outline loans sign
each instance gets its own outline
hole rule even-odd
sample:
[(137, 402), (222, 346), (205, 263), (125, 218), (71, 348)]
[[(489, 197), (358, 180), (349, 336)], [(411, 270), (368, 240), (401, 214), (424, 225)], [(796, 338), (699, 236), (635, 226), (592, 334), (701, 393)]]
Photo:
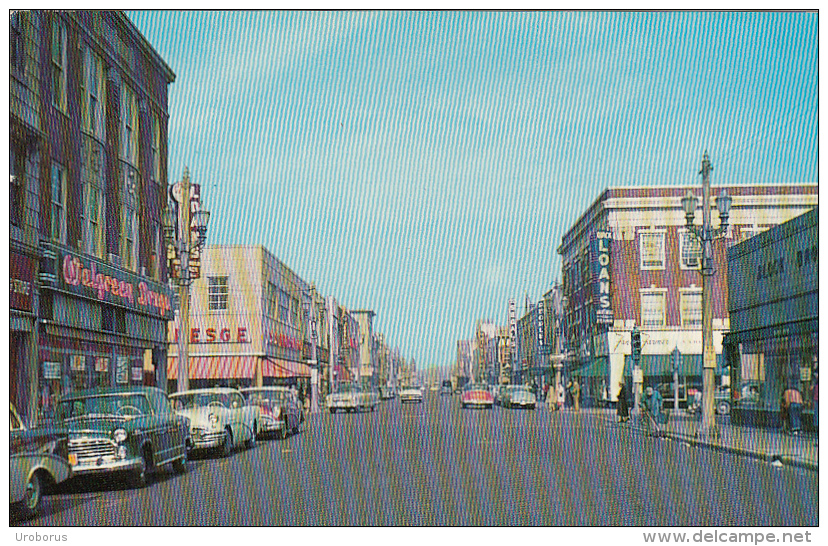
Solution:
[(594, 283), (595, 290), (594, 294), (596, 318), (597, 323), (602, 324), (612, 325), (614, 317), (612, 308), (610, 287), (611, 285), (611, 246), (612, 234), (608, 231), (597, 231), (594, 246), (594, 254), (597, 273)]

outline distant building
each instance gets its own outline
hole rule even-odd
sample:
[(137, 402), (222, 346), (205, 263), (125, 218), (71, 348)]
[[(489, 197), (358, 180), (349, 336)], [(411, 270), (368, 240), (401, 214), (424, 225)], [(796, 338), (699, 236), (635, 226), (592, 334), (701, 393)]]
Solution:
[[(567, 352), (565, 374), (581, 377), (583, 399), (601, 400), (609, 392), (611, 400), (616, 400), (619, 382), (631, 375), (630, 331), (636, 324), (642, 331), (643, 354), (641, 363), (647, 385), (672, 382), (673, 351), (678, 350), (680, 383), (701, 385), (701, 301), (700, 248), (686, 228), (680, 200), (689, 191), (700, 195), (699, 186), (615, 187), (605, 190), (564, 235), (558, 251), (562, 258), (564, 309), (564, 341)], [(733, 199), (727, 235), (713, 242), (713, 258), (717, 272), (712, 278), (714, 344), (719, 365), (717, 376), (727, 376), (722, 355), (722, 338), (729, 328), (726, 248), (803, 213), (817, 205), (819, 187), (815, 184), (788, 185), (725, 186)], [(718, 214), (713, 212), (713, 227), (719, 226)]]
[(375, 313), (370, 310), (351, 310), (351, 314), (353, 315), (357, 322), (359, 330), (358, 344), (359, 348), (359, 374), (360, 382), (364, 385), (377, 386), (378, 377), (375, 373), (376, 365), (376, 354), (374, 344), (374, 339), (373, 320)]
[(819, 273), (818, 268), (818, 208), (810, 211), (728, 249), (728, 280), (730, 325), (731, 329), (725, 340), (730, 368), (730, 384), (734, 405), (731, 418), (734, 423), (743, 424), (778, 425), (781, 393), (788, 387), (798, 388), (804, 400), (804, 427), (813, 427), (813, 389), (816, 383), (818, 368)]
[(10, 398), (29, 422), (51, 411), (57, 396), (86, 387), (149, 384), (163, 379), (167, 322), (172, 316), (161, 224), (168, 188), (167, 159), (168, 87), (175, 79), (174, 73), (125, 15), (116, 11), (30, 11), (10, 12), (10, 272)]

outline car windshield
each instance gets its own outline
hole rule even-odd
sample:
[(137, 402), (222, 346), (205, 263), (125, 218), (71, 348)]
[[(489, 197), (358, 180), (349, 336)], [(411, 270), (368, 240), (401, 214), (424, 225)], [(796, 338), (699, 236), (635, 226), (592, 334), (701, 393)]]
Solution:
[(522, 385), (518, 385), (514, 386), (511, 386), (507, 388), (507, 389), (510, 394), (523, 393), (530, 393), (531, 391), (529, 387)]
[(262, 390), (245, 391), (248, 402), (255, 404), (278, 405), (284, 405), (287, 403), (289, 394), (284, 391)]
[(171, 396), (170, 398), (174, 408), (178, 410), (185, 409), (192, 409), (202, 407), (215, 407), (234, 408), (243, 405), (240, 401), (239, 395), (235, 393), (219, 392), (200, 392), (196, 393), (185, 393)]
[(359, 388), (355, 385), (341, 385), (337, 388), (336, 392), (341, 393), (357, 393), (359, 392)]
[(118, 394), (116, 395), (105, 395), (65, 400), (60, 402), (57, 407), (56, 418), (61, 421), (67, 421), (84, 418), (95, 417), (106, 417), (113, 416), (131, 418), (151, 414), (151, 406), (146, 396), (142, 394)]

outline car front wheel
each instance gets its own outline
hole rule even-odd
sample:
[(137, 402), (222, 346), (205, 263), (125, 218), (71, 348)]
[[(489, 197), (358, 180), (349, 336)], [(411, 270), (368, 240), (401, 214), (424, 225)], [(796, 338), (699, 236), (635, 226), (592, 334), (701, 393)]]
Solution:
[(718, 401), (716, 408), (717, 412), (721, 415), (727, 415), (730, 413), (731, 407), (730, 403), (726, 401), (720, 401), (719, 403)]
[(131, 484), (133, 488), (138, 489), (144, 488), (147, 484), (147, 465), (146, 456), (142, 460), (140, 466), (131, 473), (130, 480)]
[(226, 428), (225, 433), (224, 441), (222, 447), (222, 455), (225, 457), (229, 457), (232, 453), (234, 449), (232, 432)]
[(43, 484), (42, 480), (36, 471), (29, 479), (26, 485), (25, 497), (21, 504), (22, 510), (22, 515), (25, 519), (29, 519), (35, 517), (39, 511), (43, 495)]
[(251, 449), (255, 447), (257, 442), (256, 438), (257, 434), (257, 426), (258, 428), (257, 422), (254, 422), (252, 429), (251, 437), (247, 440), (246, 445), (247, 449)]
[(187, 468), (186, 464), (187, 456), (183, 456), (171, 462), (174, 472), (181, 474), (186, 472)]

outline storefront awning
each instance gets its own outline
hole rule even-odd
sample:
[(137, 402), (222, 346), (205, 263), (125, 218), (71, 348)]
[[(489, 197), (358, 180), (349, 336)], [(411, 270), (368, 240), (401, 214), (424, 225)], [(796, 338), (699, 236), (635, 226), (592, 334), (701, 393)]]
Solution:
[(609, 375), (607, 357), (596, 357), (593, 361), (578, 369), (573, 369), (571, 373), (574, 375), (584, 377), (605, 377)]
[[(212, 356), (208, 357), (189, 357), (189, 379), (234, 379), (245, 378), (250, 379), (255, 376), (257, 356)], [(167, 372), (168, 379), (174, 380), (178, 378), (178, 357), (168, 357)]]
[(303, 363), (278, 359), (267, 358), (262, 360), (262, 373), (264, 377), (288, 378), (293, 377), (311, 377), (311, 368), (307, 365)]
[[(645, 376), (658, 376), (671, 375), (673, 372), (673, 356), (670, 354), (662, 354), (660, 355), (642, 355), (640, 365)], [(678, 370), (678, 374), (682, 376), (700, 376), (702, 373), (702, 354), (687, 354), (680, 356)], [(720, 354), (716, 354), (716, 374), (723, 374), (724, 357)], [(630, 376), (634, 365), (632, 358), (629, 356), (625, 356), (625, 375)]]

